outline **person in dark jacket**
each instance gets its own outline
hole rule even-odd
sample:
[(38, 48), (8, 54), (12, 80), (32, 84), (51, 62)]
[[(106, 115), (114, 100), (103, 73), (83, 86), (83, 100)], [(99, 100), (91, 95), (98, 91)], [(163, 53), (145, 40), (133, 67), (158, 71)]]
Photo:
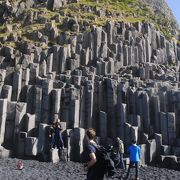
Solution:
[(102, 167), (101, 162), (97, 160), (96, 153), (96, 149), (97, 145), (95, 141), (94, 140), (94, 139), (96, 135), (96, 133), (94, 129), (90, 128), (89, 128), (86, 133), (88, 141), (88, 143), (87, 150), (89, 158), (88, 157), (87, 168), (88, 169), (87, 176), (87, 180), (103, 180), (104, 176), (104, 173)]
[(49, 131), (50, 131), (51, 144), (51, 148), (65, 149), (64, 148), (64, 143), (62, 137), (62, 132), (61, 134), (62, 129), (60, 123), (61, 122), (56, 122), (55, 124), (51, 126)]
[(138, 168), (140, 160), (140, 147), (136, 145), (136, 140), (132, 140), (132, 144), (128, 149), (128, 150), (130, 154), (130, 163), (126, 177), (126, 179), (128, 178), (130, 171), (131, 168), (135, 165), (136, 170), (136, 174), (135, 178), (136, 180), (139, 179), (138, 176)]
[(64, 149), (64, 143), (62, 137), (62, 133), (61, 132), (62, 130), (60, 122), (56, 122), (55, 127), (55, 133), (54, 137), (55, 141), (55, 145), (56, 145), (58, 149)]

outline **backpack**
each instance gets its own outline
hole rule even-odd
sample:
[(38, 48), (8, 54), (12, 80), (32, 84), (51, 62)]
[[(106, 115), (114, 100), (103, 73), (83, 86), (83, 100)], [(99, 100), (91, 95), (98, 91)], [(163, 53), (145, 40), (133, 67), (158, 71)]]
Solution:
[(97, 163), (101, 164), (101, 168), (103, 168), (104, 172), (104, 174), (106, 174), (110, 177), (114, 175), (116, 173), (114, 163), (112, 159), (111, 158), (110, 153), (107, 149), (102, 146), (96, 146), (92, 145), (95, 147), (96, 151), (96, 152), (97, 164), (99, 164)]

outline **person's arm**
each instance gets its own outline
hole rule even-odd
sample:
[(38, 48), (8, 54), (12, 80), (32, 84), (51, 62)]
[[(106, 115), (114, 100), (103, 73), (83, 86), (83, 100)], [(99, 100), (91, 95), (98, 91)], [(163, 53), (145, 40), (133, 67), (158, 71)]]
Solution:
[(124, 155), (124, 144), (122, 142), (122, 152)]
[(49, 132), (49, 136), (51, 139), (52, 135), (52, 128), (50, 126)]
[(89, 156), (90, 156), (90, 160), (87, 164), (88, 168), (92, 166), (96, 163), (97, 159), (96, 161), (96, 157), (95, 153), (90, 153)]
[(131, 146), (129, 146), (127, 150), (127, 153), (130, 154), (130, 150)]
[(138, 146), (139, 159), (140, 159), (140, 155), (141, 155), (140, 151), (140, 147)]

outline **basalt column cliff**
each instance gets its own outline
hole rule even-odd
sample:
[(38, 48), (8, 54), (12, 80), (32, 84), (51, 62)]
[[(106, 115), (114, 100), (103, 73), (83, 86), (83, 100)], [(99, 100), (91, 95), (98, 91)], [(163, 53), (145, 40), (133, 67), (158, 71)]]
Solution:
[(82, 153), (85, 140), (85, 130), (89, 127), (95, 128), (101, 140), (110, 143), (118, 135), (124, 142), (126, 147), (131, 143), (131, 139), (135, 138), (141, 146), (142, 163), (155, 163), (168, 162), (177, 167), (180, 154), (180, 89), (179, 76), (180, 46), (178, 25), (165, 1), (151, 0), (120, 0), (116, 1), (64, 0), (9, 0), (0, 2), (0, 126), (0, 157), (7, 157), (33, 158), (42, 155), (45, 160), (49, 153), (48, 130), (49, 126), (59, 117), (64, 130), (63, 135), (67, 148), (68, 158), (73, 161), (80, 161), (80, 154)]

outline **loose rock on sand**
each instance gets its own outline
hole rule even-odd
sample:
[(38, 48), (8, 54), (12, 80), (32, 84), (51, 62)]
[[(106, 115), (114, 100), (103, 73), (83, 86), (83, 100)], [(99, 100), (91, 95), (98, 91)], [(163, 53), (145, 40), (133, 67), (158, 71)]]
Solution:
[[(85, 180), (86, 178), (86, 172), (84, 171), (83, 164), (80, 163), (70, 162), (63, 163), (63, 162), (58, 163), (42, 162), (37, 161), (33, 160), (21, 160), (24, 164), (24, 168), (22, 170), (18, 170), (16, 166), (17, 162), (18, 164), (19, 159), (0, 159), (0, 180), (71, 180)], [(141, 167), (140, 170), (139, 175), (140, 179), (147, 180), (180, 180), (180, 172), (172, 170), (154, 167)], [(117, 180), (118, 179), (123, 179), (122, 176), (125, 176), (125, 172), (119, 171), (113, 179)], [(130, 174), (130, 178), (134, 178), (135, 169), (132, 169), (131, 173)], [(111, 179), (113, 178), (109, 178), (107, 179)]]

